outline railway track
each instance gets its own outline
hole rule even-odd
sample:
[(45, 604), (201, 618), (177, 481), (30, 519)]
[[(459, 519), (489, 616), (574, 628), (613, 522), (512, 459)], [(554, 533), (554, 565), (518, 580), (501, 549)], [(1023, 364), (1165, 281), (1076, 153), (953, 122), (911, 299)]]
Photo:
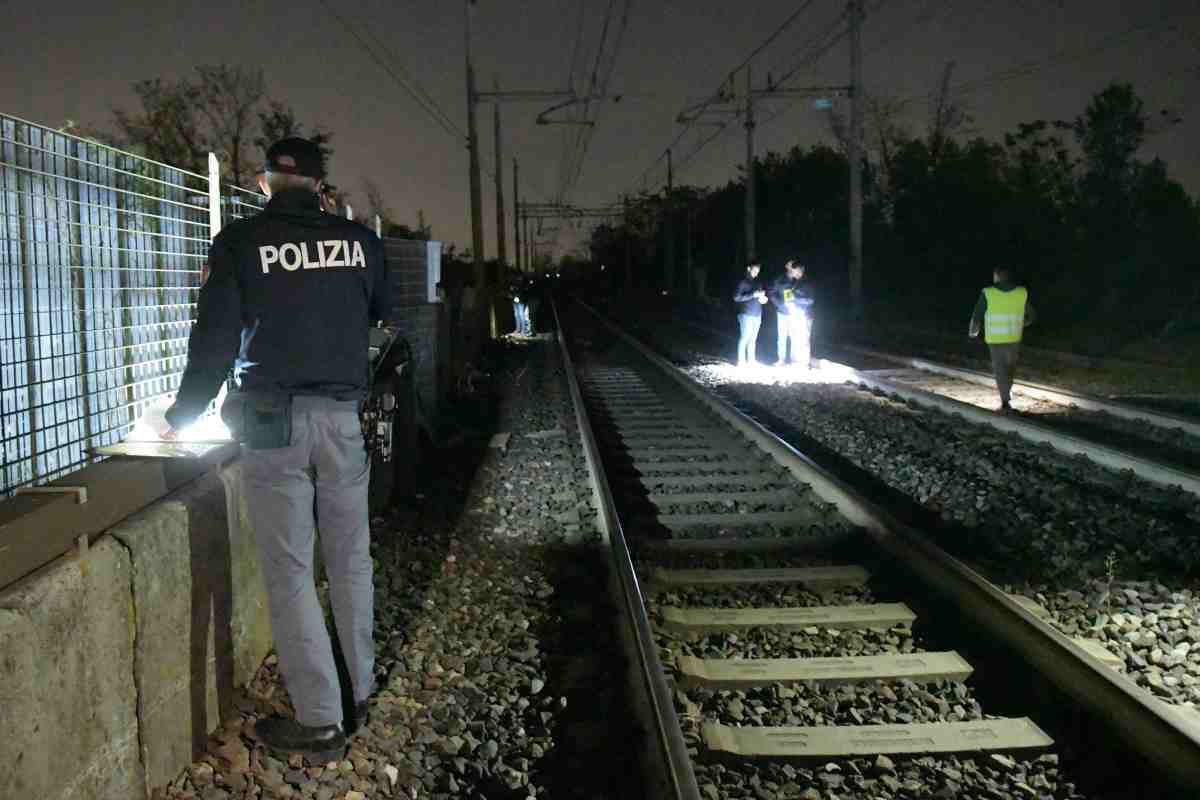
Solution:
[[(565, 321), (563, 350), (593, 474), (594, 488), (630, 625), (628, 638), (647, 731), (653, 731), (656, 797), (893, 797), (924, 796), (1133, 797), (1200, 787), (1200, 740), (1182, 721), (1110, 668), (1094, 647), (1058, 633), (1039, 619), (1039, 610), (1012, 598), (824, 472), (818, 466), (577, 303)], [(1121, 764), (1138, 764), (1136, 781), (1109, 794), (1079, 794), (1070, 775), (1059, 772), (1058, 752), (1047, 730), (1076, 728), (1106, 722), (1103, 735), (1073, 736), (1067, 748), (1075, 753), (1120, 739)], [(1060, 701), (1049, 705), (1014, 687), (1031, 668), (1036, 687), (1052, 687)], [(978, 668), (985, 691), (977, 693), (972, 675)], [(1149, 764), (1164, 781), (1148, 780)]]
[[(842, 371), (845, 379), (878, 392), (1013, 433), (1033, 443), (1045, 443), (1068, 455), (1085, 455), (1099, 464), (1118, 471), (1127, 470), (1148, 481), (1168, 489), (1179, 488), (1200, 496), (1200, 419), (1027, 381), (1014, 382), (1013, 401), (1017, 414), (1002, 417), (993, 413), (998, 402), (994, 380), (987, 374), (942, 363), (853, 346), (835, 346), (821, 364)], [(715, 344), (718, 354), (732, 349), (735, 340), (729, 332), (688, 321), (677, 320)]]

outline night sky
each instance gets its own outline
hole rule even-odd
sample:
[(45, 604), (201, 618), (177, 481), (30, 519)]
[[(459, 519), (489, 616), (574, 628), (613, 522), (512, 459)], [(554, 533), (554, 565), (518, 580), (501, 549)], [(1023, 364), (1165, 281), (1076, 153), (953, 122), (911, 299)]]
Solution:
[[(319, 0), (83, 3), (62, 0), (51, 4), (7, 2), (0, 27), (0, 112), (57, 127), (67, 120), (110, 128), (112, 106), (134, 107), (130, 84), (142, 78), (185, 76), (197, 64), (222, 62), (264, 67), (271, 95), (295, 107), (302, 122), (319, 122), (334, 133), (330, 180), (364, 200), (363, 176), (377, 180), (398, 220), (414, 224), (420, 207), (439, 239), (470, 246), (466, 149), (415, 104), (359, 46)], [(1141, 157), (1161, 156), (1192, 194), (1200, 193), (1200, 159), (1196, 145), (1200, 107), (1200, 2), (1189, 0), (866, 0), (870, 13), (864, 28), (864, 82), (868, 92), (918, 98), (907, 105), (907, 124), (919, 132), (929, 116), (923, 97), (935, 88), (949, 59), (980, 134), (995, 137), (1022, 121), (1073, 117), (1082, 112), (1090, 96), (1112, 80), (1131, 81), (1153, 115), (1166, 106), (1184, 120), (1152, 135)], [(603, 106), (572, 202), (598, 205), (666, 179), (661, 166), (642, 177), (679, 130), (674, 117), (688, 101), (702, 98), (803, 3), (798, 0), (634, 0), (609, 90), (626, 94), (622, 103)], [(590, 74), (608, 0), (480, 0), (472, 13), (475, 61), (481, 89), (490, 89), (495, 75), (504, 89), (557, 89), (565, 86), (583, 10), (583, 33), (576, 84), (581, 89)], [(459, 128), (466, 129), (462, 1), (343, 0), (334, 7), (365, 35), (368, 29), (389, 47), (395, 64), (417, 79)], [(548, 200), (557, 190), (564, 137), (579, 129), (533, 124), (545, 104), (506, 105), (505, 194), (511, 210), (511, 155), (520, 158), (524, 199)], [(757, 131), (758, 152), (831, 141), (826, 116), (803, 101), (772, 101), (761, 110), (762, 118), (784, 111)], [(812, 0), (797, 22), (754, 61), (755, 76), (783, 73), (808, 51), (805, 43), (829, 26), (844, 8), (844, 0)], [(676, 182), (715, 185), (734, 177), (744, 152), (742, 128), (733, 126), (678, 170)], [(847, 83), (850, 50), (845, 39), (795, 81), (809, 86)], [(484, 166), (492, 164), (491, 106), (479, 106)], [(495, 255), (493, 194), (485, 173), (486, 252)], [(681, 161), (713, 128), (699, 128), (677, 146)], [(1035, 65), (1017, 77), (991, 81), (1024, 64)]]

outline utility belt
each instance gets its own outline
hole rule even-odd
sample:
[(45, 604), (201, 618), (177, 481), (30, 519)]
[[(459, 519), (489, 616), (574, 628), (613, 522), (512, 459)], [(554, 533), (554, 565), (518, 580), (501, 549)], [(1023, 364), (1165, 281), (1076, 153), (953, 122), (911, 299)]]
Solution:
[[(227, 394), (221, 410), (221, 417), (234, 439), (250, 449), (279, 449), (290, 445), (292, 438), (294, 395), (278, 392), (235, 390)], [(396, 399), (391, 393), (383, 393), (363, 400), (357, 395), (331, 398), (338, 400), (358, 400), (358, 414), (365, 447), (369, 454), (377, 454), (384, 463), (390, 461), (392, 454), (392, 430)]]

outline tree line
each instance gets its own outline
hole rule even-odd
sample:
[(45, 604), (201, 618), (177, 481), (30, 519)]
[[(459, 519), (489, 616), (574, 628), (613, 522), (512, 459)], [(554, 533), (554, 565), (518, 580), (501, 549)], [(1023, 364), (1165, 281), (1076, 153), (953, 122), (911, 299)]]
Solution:
[[(136, 109), (112, 108), (112, 127), (106, 128), (69, 122), (61, 128), (64, 132), (101, 142), (159, 162), (202, 175), (208, 174), (208, 152), (214, 152), (220, 161), (222, 182), (254, 190), (256, 174), (262, 164), (266, 148), (277, 140), (295, 135), (317, 142), (328, 162), (333, 154), (333, 133), (322, 124), (302, 122), (291, 105), (269, 95), (263, 70), (225, 64), (196, 66), (191, 74), (175, 79), (154, 78), (137, 81), (131, 86), (137, 101)], [(388, 206), (378, 184), (369, 178), (362, 179), (365, 201), (354, 216), (366, 224), (373, 224), (374, 215), (380, 215), (384, 235), (400, 238), (429, 239), (432, 233), (421, 212), (414, 227), (399, 222)], [(343, 184), (336, 190), (341, 207), (353, 206), (351, 192)]]
[[(912, 133), (900, 122), (901, 103), (874, 99), (868, 103), (864, 179), (864, 285), (870, 314), (943, 322), (968, 315), (976, 293), (997, 266), (1011, 266), (1030, 286), (1048, 326), (1102, 328), (1114, 336), (1166, 335), (1200, 323), (1200, 207), (1159, 159), (1140, 160), (1138, 152), (1159, 123), (1129, 84), (1113, 84), (1096, 94), (1075, 119), (1023, 123), (997, 141), (971, 134), (971, 115), (942, 95), (924, 132)], [(836, 146), (797, 147), (755, 159), (758, 256), (768, 272), (777, 271), (786, 258), (801, 257), (834, 310), (846, 306), (848, 247), (848, 167), (841, 119), (830, 119)], [(745, 261), (743, 177), (716, 188), (685, 187), (632, 197), (626, 223), (597, 227), (589, 243), (596, 261), (620, 266), (629, 252), (639, 283), (664, 286), (668, 229), (675, 240), (675, 288), (679, 288), (688, 247), (692, 262), (704, 271), (712, 294), (724, 294), (740, 276)]]

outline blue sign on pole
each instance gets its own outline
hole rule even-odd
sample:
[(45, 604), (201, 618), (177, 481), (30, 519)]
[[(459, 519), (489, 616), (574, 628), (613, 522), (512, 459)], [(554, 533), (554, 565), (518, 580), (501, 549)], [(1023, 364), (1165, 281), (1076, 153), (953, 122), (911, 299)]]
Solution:
[(832, 106), (832, 100), (825, 98), (821, 98), (814, 100), (814, 108), (820, 110), (829, 110)]

